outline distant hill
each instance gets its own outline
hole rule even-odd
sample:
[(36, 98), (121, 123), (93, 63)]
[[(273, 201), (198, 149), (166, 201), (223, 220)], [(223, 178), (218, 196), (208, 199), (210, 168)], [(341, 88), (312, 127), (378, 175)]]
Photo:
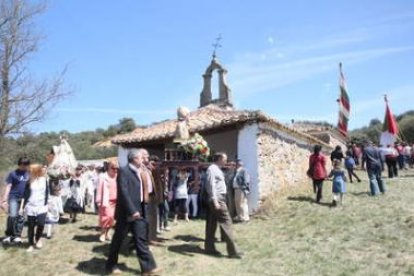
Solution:
[[(376, 143), (380, 142), (379, 141), (379, 137), (383, 127), (383, 120), (376, 119), (372, 119), (367, 126), (350, 131), (350, 136), (352, 141), (357, 143), (362, 141), (365, 139), (369, 139)], [(395, 117), (397, 121), (399, 127), (401, 139), (405, 142), (414, 143), (414, 110), (410, 110), (399, 115)]]

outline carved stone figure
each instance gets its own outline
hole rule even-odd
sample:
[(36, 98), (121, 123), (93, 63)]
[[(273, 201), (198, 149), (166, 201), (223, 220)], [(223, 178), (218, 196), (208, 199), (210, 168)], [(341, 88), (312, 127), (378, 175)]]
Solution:
[(188, 117), (190, 113), (189, 109), (185, 107), (179, 107), (177, 111), (177, 114), (178, 120), (175, 132), (175, 137), (173, 142), (176, 143), (181, 144), (189, 139), (190, 137), (188, 126)]

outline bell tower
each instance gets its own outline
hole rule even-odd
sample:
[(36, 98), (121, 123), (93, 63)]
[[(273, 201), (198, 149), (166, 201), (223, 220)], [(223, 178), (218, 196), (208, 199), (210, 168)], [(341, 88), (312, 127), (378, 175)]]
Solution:
[[(203, 89), (200, 95), (200, 107), (206, 106), (210, 104), (215, 104), (221, 107), (233, 107), (231, 90), (227, 84), (226, 77), (227, 71), (219, 62), (216, 57), (216, 51), (217, 47), (222, 47), (219, 43), (221, 36), (219, 36), (216, 43), (213, 44), (214, 48), (212, 59), (210, 64), (203, 75), (203, 80), (204, 82)], [(212, 99), (212, 87), (211, 82), (213, 74), (215, 70), (217, 70), (218, 76), (218, 82), (219, 95), (218, 99)]]

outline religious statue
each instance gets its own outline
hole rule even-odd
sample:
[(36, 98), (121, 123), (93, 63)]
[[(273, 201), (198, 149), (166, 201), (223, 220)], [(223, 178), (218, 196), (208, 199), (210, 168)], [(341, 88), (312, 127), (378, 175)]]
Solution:
[(48, 173), (49, 177), (54, 178), (66, 178), (69, 174), (74, 172), (77, 165), (77, 162), (72, 150), (65, 136), (61, 136), (60, 139), (60, 145), (56, 146), (53, 146), (51, 152), (47, 155), (48, 165)]
[(182, 144), (187, 141), (190, 137), (188, 126), (189, 120), (189, 116), (190, 112), (188, 108), (184, 107), (179, 107), (177, 110), (177, 114), (178, 120), (175, 132), (175, 137), (173, 141), (174, 143), (178, 144)]

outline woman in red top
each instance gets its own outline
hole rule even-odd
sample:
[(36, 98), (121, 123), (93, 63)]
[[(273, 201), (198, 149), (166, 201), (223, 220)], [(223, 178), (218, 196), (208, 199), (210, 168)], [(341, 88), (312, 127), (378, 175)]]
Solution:
[(316, 193), (316, 202), (319, 203), (322, 197), (322, 192), (323, 182), (326, 177), (327, 177), (326, 164), (326, 158), (321, 152), (320, 154), (321, 149), (322, 149), (320, 145), (315, 145), (314, 148), (314, 153), (310, 156), (309, 161), (309, 171), (310, 175), (309, 175), (312, 179), (313, 181), (314, 193)]

